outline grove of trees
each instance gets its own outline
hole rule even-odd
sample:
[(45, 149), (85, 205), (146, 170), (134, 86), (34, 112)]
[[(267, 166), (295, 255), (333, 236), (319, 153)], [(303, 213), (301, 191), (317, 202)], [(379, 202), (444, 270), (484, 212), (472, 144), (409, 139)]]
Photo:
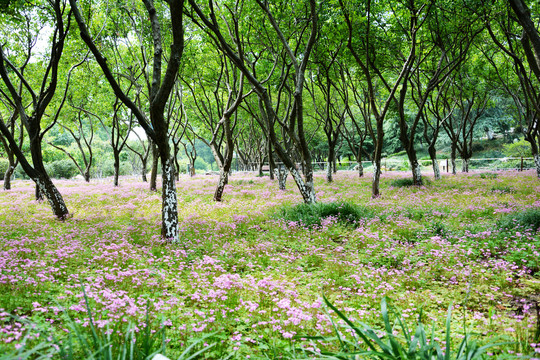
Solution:
[(460, 157), (463, 171), (468, 171), (477, 140), (482, 137), (489, 141), (498, 134), (504, 143), (526, 141), (540, 179), (540, 5), (534, 0), (394, 0), (390, 1), (320, 0), (283, 1), (253, 0), (222, 1), (176, 0), (89, 1), (65, 0), (11, 0), (0, 4), (0, 162), (6, 192), (15, 173), (36, 182), (36, 198), (47, 198), (56, 217), (64, 220), (70, 213), (50, 176), (70, 177), (79, 174), (88, 182), (93, 177), (113, 175), (117, 187), (120, 173), (140, 173), (144, 182), (150, 169), (150, 188), (155, 190), (158, 171), (162, 176), (162, 236), (172, 241), (179, 241), (176, 183), (180, 171), (194, 175), (196, 167), (219, 171), (214, 200), (220, 202), (232, 169), (269, 171), (271, 179), (277, 176), (281, 190), (289, 173), (306, 204), (317, 202), (313, 175), (318, 165), (326, 167), (326, 180), (331, 182), (338, 162), (347, 160), (364, 177), (364, 160), (371, 163), (373, 198), (380, 195), (379, 181), (385, 157), (399, 152), (407, 158), (414, 185), (423, 185), (421, 160), (430, 161), (435, 179), (441, 179), (440, 154), (448, 153), (453, 175)]

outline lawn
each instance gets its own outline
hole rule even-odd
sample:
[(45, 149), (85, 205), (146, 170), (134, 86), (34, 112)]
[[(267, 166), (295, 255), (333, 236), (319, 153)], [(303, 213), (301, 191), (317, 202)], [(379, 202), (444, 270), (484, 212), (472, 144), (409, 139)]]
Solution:
[[(234, 174), (226, 188), (222, 204), (211, 201), (217, 176), (182, 177), (177, 184), (181, 235), (179, 244), (166, 243), (159, 238), (161, 196), (136, 179), (123, 178), (116, 189), (108, 179), (87, 183), (65, 180), (55, 181), (73, 216), (64, 222), (55, 220), (47, 203), (36, 203), (31, 182), (15, 180), (12, 191), (0, 191), (0, 354), (25, 351), (41, 344), (43, 353), (53, 354), (54, 348), (43, 344), (67, 343), (67, 332), (89, 333), (94, 325), (97, 335), (118, 345), (130, 330), (135, 338), (145, 333), (148, 323), (165, 340), (167, 356), (175, 360), (191, 342), (211, 334), (190, 350), (192, 354), (206, 347), (203, 358), (269, 358), (316, 357), (319, 351), (338, 352), (341, 337), (353, 339), (341, 318), (323, 301), (323, 295), (351, 322), (368, 324), (382, 336), (381, 302), (386, 296), (395, 314), (414, 328), (421, 312), (425, 329), (435, 329), (433, 340), (445, 346), (447, 309), (452, 308), (451, 337), (453, 349), (468, 333), (477, 343), (512, 342), (488, 349), (485, 356), (540, 356), (538, 307), (540, 288), (540, 232), (540, 182), (532, 171), (446, 175), (440, 181), (430, 180), (425, 187), (406, 187), (399, 179), (410, 175), (403, 173), (384, 173), (381, 180), (382, 197), (370, 199), (371, 178), (358, 178), (354, 172), (337, 172), (334, 183), (326, 184), (322, 172), (314, 178), (319, 202), (348, 202), (369, 213), (350, 224), (333, 217), (323, 219), (320, 225), (306, 226), (300, 221), (280, 219), (280, 209), (301, 203), (301, 198), (290, 177), (287, 191), (278, 191), (277, 182), (247, 174)], [(393, 331), (398, 338), (404, 336), (397, 326)], [(163, 339), (156, 336), (155, 351)]]

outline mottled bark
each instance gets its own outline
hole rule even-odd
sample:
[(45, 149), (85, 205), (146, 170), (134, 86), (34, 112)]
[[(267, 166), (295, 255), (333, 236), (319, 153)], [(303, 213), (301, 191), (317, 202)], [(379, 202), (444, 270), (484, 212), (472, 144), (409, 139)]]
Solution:
[(175, 242), (179, 242), (177, 203), (177, 196), (175, 184), (173, 159), (165, 158), (161, 157), (162, 165), (162, 228), (161, 233), (162, 237), (170, 241)]
[(224, 191), (225, 186), (228, 182), (229, 171), (224, 169), (220, 171), (220, 177), (217, 185), (216, 188), (214, 196), (214, 201), (218, 202), (222, 200), (222, 196)]
[(39, 193), (44, 195), (48, 201), (52, 209), (55, 216), (59, 219), (63, 220), (69, 215), (68, 210), (62, 197), (55, 186), (47, 175), (42, 177), (33, 179), (39, 189)]
[(417, 160), (415, 164), (411, 164), (413, 177), (413, 184), (417, 186), (421, 186), (423, 184), (422, 180), (421, 167)]
[(469, 172), (469, 159), (465, 158), (463, 158), (462, 161), (462, 172), (467, 173)]
[(284, 191), (286, 190), (286, 184), (288, 173), (288, 171), (280, 166), (279, 169), (275, 167), (274, 171), (275, 175), (278, 180), (278, 186), (279, 190)]
[(364, 175), (364, 170), (362, 161), (360, 161), (362, 160), (358, 161), (358, 173), (359, 177), (363, 177)]
[(326, 167), (326, 179), (327, 183), (329, 183), (333, 182), (333, 162), (329, 159), (328, 159)]
[(428, 153), (429, 153), (432, 164), (434, 175), (434, 179), (436, 180), (440, 180), (441, 178), (440, 168), (439, 165), (436, 154), (436, 150), (435, 150), (434, 146), (429, 146), (428, 149)]
[(143, 182), (147, 182), (147, 158), (141, 158), (141, 163), (142, 171), (141, 175), (142, 179)]
[(13, 173), (14, 173), (15, 167), (11, 165), (9, 165), (4, 175), (4, 182), (3, 186), (4, 190), (11, 190), (11, 181)]

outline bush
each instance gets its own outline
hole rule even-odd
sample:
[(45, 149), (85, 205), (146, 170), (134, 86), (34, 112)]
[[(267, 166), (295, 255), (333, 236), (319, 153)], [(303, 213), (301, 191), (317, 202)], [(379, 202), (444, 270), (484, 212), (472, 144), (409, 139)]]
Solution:
[(479, 174), (480, 178), (485, 179), (494, 179), (498, 177), (498, 174), (496, 173), (481, 173)]
[(0, 180), (3, 180), (4, 178), (5, 173), (7, 170), (9, 166), (9, 161), (6, 159), (0, 158)]
[(503, 228), (512, 229), (517, 227), (528, 228), (532, 229), (536, 231), (540, 228), (540, 208), (531, 208), (524, 211), (518, 213), (510, 214), (502, 218), (499, 222), (499, 226)]
[[(400, 178), (398, 179), (393, 180), (390, 182), (390, 186), (397, 187), (408, 187), (413, 186), (413, 179), (411, 178)], [(423, 176), (422, 181), (423, 185), (428, 186), (426, 185), (430, 185), (431, 181), (424, 177)]]
[(531, 147), (530, 143), (523, 139), (521, 141), (515, 142), (511, 144), (505, 144), (503, 147), (503, 152), (505, 156), (510, 157), (530, 157), (532, 156)]
[(72, 161), (67, 159), (62, 160), (58, 160), (46, 165), (46, 170), (51, 178), (62, 178), (69, 179), (73, 177), (79, 173), (78, 169)]
[(322, 220), (331, 217), (336, 218), (339, 223), (346, 224), (355, 224), (360, 220), (364, 218), (369, 218), (374, 217), (370, 209), (344, 202), (333, 202), (329, 203), (302, 204), (284, 207), (278, 210), (276, 217), (291, 222), (297, 222), (307, 226), (321, 225)]

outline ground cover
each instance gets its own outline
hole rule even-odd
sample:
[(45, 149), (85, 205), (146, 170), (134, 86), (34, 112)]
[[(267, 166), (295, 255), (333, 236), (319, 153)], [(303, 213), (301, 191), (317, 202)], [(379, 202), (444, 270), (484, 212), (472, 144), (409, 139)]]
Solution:
[(322, 299), (323, 295), (349, 319), (383, 330), (380, 305), (384, 296), (413, 326), (421, 311), (426, 328), (434, 325), (436, 340), (445, 345), (446, 314), (452, 305), (452, 338), (458, 343), (467, 331), (480, 343), (496, 339), (513, 342), (487, 351), (494, 356), (515, 355), (533, 356), (540, 351), (538, 336), (538, 305), (540, 289), (540, 234), (519, 220), (523, 211), (535, 212), (540, 206), (540, 184), (532, 172), (475, 173), (446, 176), (423, 187), (398, 186), (405, 173), (384, 173), (381, 198), (370, 199), (370, 178), (359, 179), (354, 172), (339, 172), (331, 184), (324, 183), (324, 174), (315, 176), (319, 202), (345, 201), (369, 209), (369, 215), (350, 225), (330, 216), (317, 226), (304, 226), (301, 222), (279, 219), (280, 208), (301, 203), (301, 198), (292, 185), (284, 192), (266, 177), (233, 174), (221, 204), (212, 201), (216, 178), (210, 176), (184, 177), (177, 183), (181, 234), (180, 244), (168, 244), (159, 238), (160, 193), (149, 192), (147, 184), (125, 178), (118, 189), (106, 182), (89, 184), (65, 180), (56, 182), (74, 216), (63, 223), (53, 219), (47, 204), (34, 202), (31, 183), (17, 180), (12, 191), (0, 191), (0, 353), (40, 342), (45, 336), (61, 339), (69, 329), (68, 315), (83, 329), (91, 327), (86, 300), (92, 311), (92, 320), (99, 332), (123, 336), (130, 323), (135, 333), (144, 332), (147, 315), (155, 330), (164, 326), (168, 357), (178, 356), (192, 340), (212, 332), (199, 346), (216, 344), (203, 355), (207, 358), (299, 357), (339, 347), (338, 340), (302, 340), (300, 336), (331, 336), (336, 332), (332, 322), (343, 323)]

